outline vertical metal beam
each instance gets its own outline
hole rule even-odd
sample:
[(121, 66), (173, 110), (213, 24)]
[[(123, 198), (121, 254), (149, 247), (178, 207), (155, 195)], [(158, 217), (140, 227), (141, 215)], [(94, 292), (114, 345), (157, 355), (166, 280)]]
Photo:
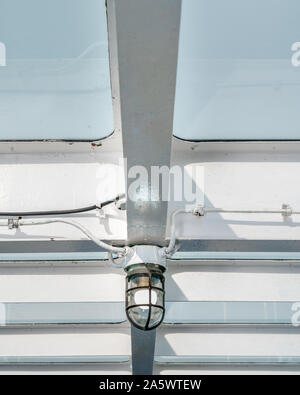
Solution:
[(149, 177), (139, 190), (129, 196), (127, 200), (127, 214), (128, 244), (164, 244), (168, 201), (151, 201), (151, 195), (162, 196), (156, 184), (151, 182), (151, 166), (170, 166), (171, 145), (173, 128), (173, 117), (175, 94), (179, 33), (181, 9), (181, 0), (107, 0), (112, 87), (114, 105), (116, 129), (122, 130), (123, 148), (124, 156), (127, 161), (127, 192), (133, 180), (129, 173), (133, 166), (143, 166)]
[(142, 331), (138, 329), (131, 325), (132, 358), (132, 370), (134, 375), (152, 375), (153, 371), (153, 367), (155, 347), (156, 330), (148, 331)]
[[(148, 177), (136, 191), (127, 194), (127, 224), (128, 244), (164, 244), (168, 202), (162, 200), (159, 185), (151, 181), (151, 166), (170, 166), (176, 79), (181, 8), (181, 0), (107, 0), (110, 57), (112, 88), (116, 133), (122, 132), (124, 158), (127, 162), (126, 175), (126, 183), (128, 193), (134, 180), (130, 178), (130, 172), (134, 166), (142, 166)], [(132, 364), (133, 374), (152, 374), (155, 343), (155, 331), (144, 332), (132, 327)], [(154, 195), (158, 201), (150, 200)]]

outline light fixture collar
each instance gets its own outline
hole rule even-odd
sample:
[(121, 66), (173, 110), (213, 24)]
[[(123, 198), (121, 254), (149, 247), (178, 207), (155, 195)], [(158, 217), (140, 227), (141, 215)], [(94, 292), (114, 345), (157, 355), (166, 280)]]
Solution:
[(125, 259), (124, 270), (128, 273), (129, 268), (133, 266), (138, 267), (135, 265), (144, 265), (145, 263), (150, 264), (154, 267), (159, 266), (163, 273), (167, 268), (167, 261), (162, 248), (157, 246), (147, 245), (138, 245), (131, 248), (130, 252), (126, 255)]

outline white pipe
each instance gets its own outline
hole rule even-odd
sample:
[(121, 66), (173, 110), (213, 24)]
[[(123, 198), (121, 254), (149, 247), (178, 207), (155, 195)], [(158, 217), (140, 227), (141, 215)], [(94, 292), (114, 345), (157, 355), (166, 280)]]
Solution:
[[(77, 222), (69, 220), (58, 219), (44, 220), (37, 220), (33, 221), (29, 220), (16, 220), (18, 226), (24, 226), (41, 225), (53, 223), (64, 223), (72, 226), (77, 228), (96, 244), (102, 248), (107, 250), (111, 252), (114, 252), (126, 255), (128, 252), (128, 247), (118, 247), (112, 246), (100, 240), (95, 236), (86, 228), (82, 225)], [(8, 221), (4, 222), (0, 222), (0, 226), (8, 226)]]
[(290, 216), (294, 214), (300, 214), (300, 212), (298, 211), (294, 211), (290, 208), (289, 207), (281, 209), (282, 210), (274, 210), (264, 209), (260, 210), (254, 209), (232, 209), (212, 208), (208, 208), (202, 207), (199, 211), (199, 216), (202, 216), (208, 213), (235, 213), (256, 214), (281, 214), (286, 216)]
[(192, 214), (198, 216), (203, 216), (210, 213), (234, 213), (257, 214), (281, 214), (288, 217), (294, 214), (300, 214), (300, 211), (295, 211), (288, 205), (283, 205), (281, 210), (274, 210), (264, 209), (260, 210), (254, 209), (234, 209), (212, 208), (207, 208), (203, 206), (199, 206), (194, 209), (180, 209), (176, 210), (171, 214), (170, 219), (170, 241), (168, 247), (162, 249), (163, 253), (167, 255), (171, 255), (174, 253), (176, 241), (176, 228), (175, 224), (176, 216), (180, 214)]
[(168, 247), (167, 246), (164, 250), (164, 253), (168, 255), (168, 254), (172, 254), (174, 251), (175, 246), (176, 242), (176, 225), (175, 227), (176, 221), (176, 216), (180, 214), (185, 214), (190, 213), (188, 214), (193, 214), (194, 210), (188, 209), (178, 209), (173, 212), (170, 217), (170, 241)]
[(287, 210), (260, 210), (240, 209), (232, 209), (212, 208), (207, 208), (203, 207), (203, 212), (204, 214), (209, 213), (247, 213), (251, 214), (256, 213), (283, 213)]

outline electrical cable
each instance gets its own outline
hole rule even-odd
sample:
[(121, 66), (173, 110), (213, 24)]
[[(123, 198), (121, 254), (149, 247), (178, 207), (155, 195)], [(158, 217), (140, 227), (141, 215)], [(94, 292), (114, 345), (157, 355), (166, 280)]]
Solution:
[(48, 211), (43, 211), (21, 212), (0, 212), (0, 217), (22, 217), (45, 216), (64, 215), (80, 213), (91, 211), (98, 209), (100, 209), (121, 199), (126, 195), (122, 194), (114, 198), (101, 203), (98, 205), (93, 205), (86, 207), (75, 209), (58, 210)]

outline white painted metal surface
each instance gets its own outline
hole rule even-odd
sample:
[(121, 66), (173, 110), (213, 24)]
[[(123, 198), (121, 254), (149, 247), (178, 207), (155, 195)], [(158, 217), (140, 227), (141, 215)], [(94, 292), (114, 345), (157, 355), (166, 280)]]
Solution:
[[(172, 162), (184, 165), (192, 162), (204, 166), (206, 202), (212, 206), (279, 207), (283, 200), (298, 208), (299, 189), (294, 181), (295, 170), (298, 166), (298, 145), (275, 143), (254, 145), (238, 144), (195, 145), (176, 142)], [(105, 147), (89, 153), (73, 153), (15, 154), (2, 156), (2, 199), (3, 209), (15, 210), (21, 204), (23, 209), (63, 208), (91, 203), (99, 190), (101, 200), (115, 194), (116, 190), (111, 181), (111, 170), (123, 172), (118, 163), (119, 153), (107, 152)], [(170, 264), (166, 277), (167, 300), (180, 301), (300, 301), (300, 286), (299, 267), (279, 263), (268, 265), (255, 261), (246, 265), (202, 261), (200, 266), (194, 260), (192, 265)], [(0, 302), (39, 302), (122, 301), (124, 297), (124, 274), (109, 267), (61, 267), (56, 266), (50, 267), (0, 268)], [(157, 355), (186, 355), (190, 354), (227, 355), (296, 355), (299, 333), (298, 329), (269, 329), (251, 330), (246, 328), (210, 330), (183, 328), (179, 330), (163, 327), (158, 333)], [(130, 355), (130, 336), (127, 328), (117, 329), (102, 329), (18, 330), (4, 329), (0, 338), (1, 355), (48, 355), (53, 352), (63, 354), (99, 354)], [(178, 233), (182, 239), (263, 239), (299, 240), (299, 232), (296, 219), (285, 223), (280, 215), (213, 214), (202, 218), (184, 217), (178, 218)], [(113, 207), (105, 209), (109, 218), (101, 220), (84, 215), (76, 218), (102, 238), (121, 240), (126, 238), (126, 215)], [(83, 237), (69, 228), (58, 225), (48, 225), (43, 228), (27, 228), (20, 234), (1, 227), (1, 242), (12, 240), (48, 240), (53, 236), (56, 240), (79, 239)], [(296, 367), (222, 367), (155, 365), (155, 372), (164, 373), (234, 372), (247, 373), (256, 372), (297, 373)], [(81, 367), (39, 368), (43, 372), (104, 372), (130, 372), (130, 367)], [(2, 367), (1, 372), (23, 372), (22, 367), (9, 369)], [(169, 211), (181, 206), (173, 201), (170, 205)], [(110, 344), (109, 351), (103, 344)], [(27, 367), (26, 372), (35, 370)]]
[[(98, 144), (75, 143), (0, 143), (0, 210), (38, 210), (74, 208), (100, 202), (125, 191), (122, 145), (119, 122), (116, 118), (116, 134)], [(204, 170), (190, 180), (205, 198), (205, 205), (209, 207), (281, 208), (282, 202), (300, 210), (300, 188), (298, 184), (300, 142), (240, 143), (187, 143), (173, 139), (172, 164), (184, 168), (191, 165), (200, 167)], [(256, 255), (255, 260), (244, 262), (239, 254), (234, 262), (234, 250), (229, 260), (223, 257), (221, 262), (216, 259), (221, 256), (210, 250), (209, 260), (170, 262), (166, 278), (166, 296), (168, 301), (215, 301), (300, 302), (300, 279), (299, 258), (291, 263), (289, 254), (280, 253), (276, 259), (276, 251), (272, 251), (272, 262), (267, 262)], [(15, 266), (6, 261), (5, 267), (0, 267), (0, 302), (63, 302), (124, 301), (124, 273), (105, 264), (84, 267), (74, 264), (56, 264)], [(158, 331), (156, 353), (157, 357), (204, 356), (255, 356), (300, 357), (299, 328), (218, 328), (161, 327)], [(0, 356), (27, 356), (130, 355), (130, 330), (128, 325), (115, 328), (11, 329), (1, 328), (0, 345)], [(245, 240), (300, 240), (300, 217), (284, 219), (280, 214), (230, 214), (216, 213), (201, 218), (181, 216), (178, 220), (177, 235), (180, 240), (223, 240), (232, 241)], [(49, 224), (42, 227), (28, 227), (15, 230), (0, 227), (0, 255), (6, 242), (27, 242), (85, 240), (84, 236), (76, 230), (62, 224)], [(100, 239), (120, 241), (127, 240), (126, 213), (112, 206), (105, 208), (105, 217), (93, 213), (77, 215), (75, 219), (87, 227)], [(155, 365), (155, 372), (160, 373), (283, 373), (299, 373), (299, 367), (272, 366), (260, 367), (228, 366), (173, 366)], [(26, 368), (0, 367), (0, 373), (30, 372), (41, 373), (107, 373), (130, 374), (130, 365), (102, 366), (79, 366)], [(192, 202), (169, 201), (169, 213)], [(143, 29), (144, 19), (139, 25)]]
[[(299, 164), (300, 143), (231, 143), (193, 144), (180, 142), (176, 144), (173, 154), (173, 164), (181, 166), (196, 164), (204, 167), (204, 181), (192, 180), (196, 184), (203, 184), (205, 188), (205, 206), (210, 207), (231, 207), (264, 209), (271, 207), (280, 209), (283, 202), (289, 203), (295, 210), (300, 207), (299, 201), (300, 191), (295, 178)], [(2, 182), (0, 188), (0, 210), (27, 210), (60, 209), (83, 206), (104, 200), (124, 191), (124, 183), (121, 153), (117, 152), (107, 151), (104, 143), (103, 149), (90, 147), (90, 152), (74, 153), (69, 152), (45, 153), (2, 154), (0, 160), (0, 174)], [(300, 240), (298, 215), (285, 221), (280, 214), (223, 214), (216, 213), (202, 218), (181, 216), (177, 221), (178, 227), (177, 233), (180, 238), (209, 239), (263, 239)], [(74, 219), (89, 227), (95, 234), (104, 239), (126, 239), (126, 214), (112, 206), (106, 209), (107, 215), (105, 219), (97, 218), (93, 213), (78, 215)], [(20, 232), (1, 228), (0, 240), (20, 240), (81, 239), (82, 235), (76, 230), (62, 224), (28, 228)], [(184, 202), (169, 202), (169, 214), (176, 208), (184, 207)], [(117, 143), (115, 136), (113, 141)]]

